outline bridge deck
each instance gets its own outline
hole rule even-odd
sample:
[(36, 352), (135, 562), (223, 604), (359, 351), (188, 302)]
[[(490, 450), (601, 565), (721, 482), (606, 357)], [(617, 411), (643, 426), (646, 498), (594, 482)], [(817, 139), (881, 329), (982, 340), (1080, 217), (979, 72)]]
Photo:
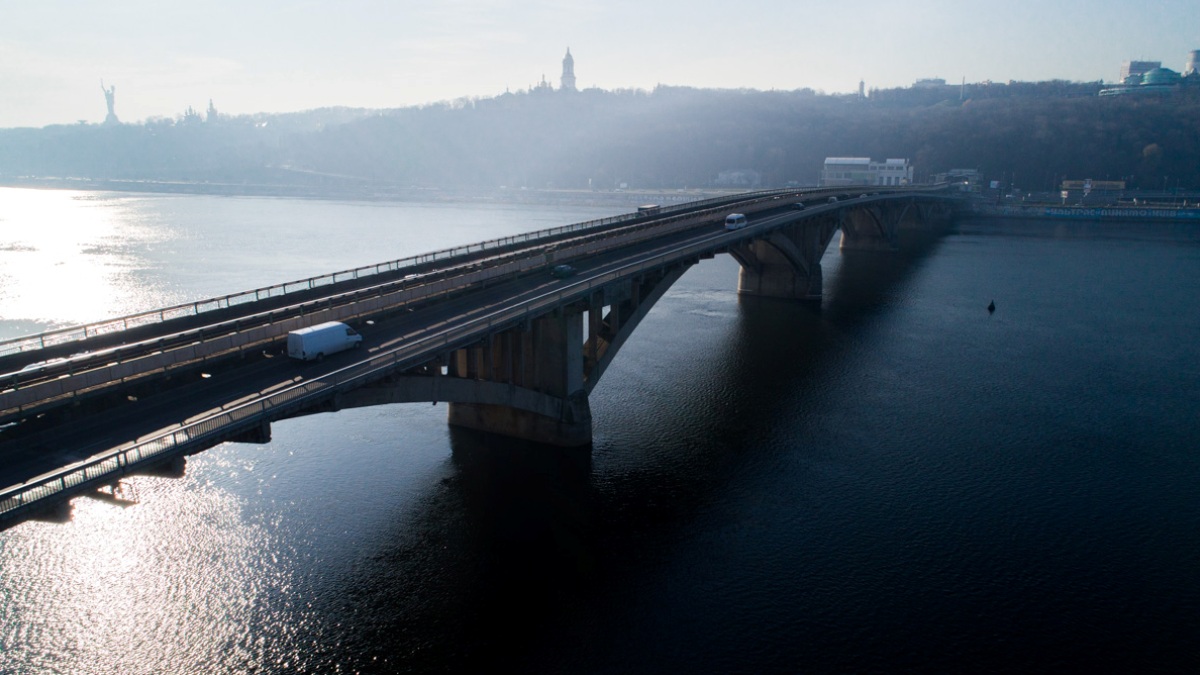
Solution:
[(715, 211), (697, 216), (698, 222), (657, 236), (640, 238), (571, 260), (579, 275), (563, 280), (552, 278), (543, 267), (530, 272), (475, 282), (457, 294), (398, 313), (383, 313), (363, 329), (365, 350), (337, 355), (323, 363), (300, 364), (280, 355), (277, 347), (245, 354), (239, 359), (208, 363), (204, 368), (181, 371), (178, 380), (147, 398), (131, 394), (80, 417), (64, 414), (46, 428), (6, 441), (0, 433), (0, 455), (6, 459), (0, 472), (0, 484), (13, 486), (0, 492), (0, 527), (9, 514), (28, 514), (30, 501), (62, 499), (174, 455), (198, 451), (332, 400), (338, 392), (416, 367), (456, 348), (475, 343), (498, 330), (587, 297), (606, 285), (674, 265), (690, 263), (803, 218), (814, 218), (848, 207), (845, 203), (817, 205), (802, 212), (788, 209), (791, 200), (757, 204), (760, 212), (774, 215), (756, 217), (750, 228), (725, 232)]

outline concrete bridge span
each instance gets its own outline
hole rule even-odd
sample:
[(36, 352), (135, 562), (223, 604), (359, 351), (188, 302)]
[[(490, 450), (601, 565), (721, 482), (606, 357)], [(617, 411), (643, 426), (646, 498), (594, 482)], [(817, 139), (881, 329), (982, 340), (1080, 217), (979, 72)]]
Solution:
[[(957, 200), (945, 189), (919, 187), (847, 195), (846, 189), (768, 191), (609, 220), (596, 226), (556, 228), (552, 236), (522, 235), (495, 247), (471, 246), (452, 256), (428, 256), (379, 280), (332, 278), (328, 286), (308, 282), (296, 303), (261, 291), (221, 305), (207, 323), (201, 313), (190, 313), (186, 325), (163, 320), (160, 327), (139, 322), (124, 341), (122, 328), (106, 330), (94, 363), (70, 360), (39, 370), (5, 368), (6, 361), (35, 359), (47, 336), (24, 338), (17, 355), (1, 357), (0, 388), (0, 456), (6, 460), (0, 482), (0, 529), (52, 504), (226, 441), (266, 442), (274, 421), (346, 408), (405, 402), (447, 403), (449, 424), (560, 446), (585, 446), (591, 443), (592, 425), (588, 396), (652, 307), (691, 266), (720, 254), (731, 254), (740, 264), (739, 294), (817, 302), (822, 292), (821, 258), (838, 231), (843, 249), (894, 250), (906, 228), (944, 228)], [(289, 329), (330, 318), (351, 322), (368, 338), (359, 352), (321, 364), (299, 364), (278, 355)], [(749, 215), (749, 226), (731, 232), (723, 227), (724, 216), (733, 211)], [(549, 275), (551, 265), (574, 265), (578, 274), (562, 279)]]
[(411, 371), (368, 385), (340, 397), (338, 405), (348, 407), (419, 401), (447, 402), (449, 424), (551, 445), (576, 446), (591, 444), (591, 413), (587, 398), (614, 357), (652, 307), (694, 263), (727, 252), (739, 262), (738, 294), (819, 303), (823, 287), (822, 258), (836, 233), (842, 232), (840, 247), (847, 250), (895, 251), (903, 228), (943, 228), (950, 222), (951, 208), (945, 201), (865, 196), (759, 219), (752, 230), (718, 235), (727, 241), (677, 258), (634, 276), (620, 276), (519, 325), (483, 336), (479, 342), (441, 355)]

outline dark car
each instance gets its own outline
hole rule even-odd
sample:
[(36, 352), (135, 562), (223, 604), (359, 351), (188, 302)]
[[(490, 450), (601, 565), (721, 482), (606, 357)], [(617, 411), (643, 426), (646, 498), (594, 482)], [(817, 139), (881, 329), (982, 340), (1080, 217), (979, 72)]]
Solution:
[(797, 202), (793, 204), (792, 203), (792, 208), (796, 210), (803, 210), (806, 208), (804, 203), (802, 202)]
[(575, 267), (565, 264), (561, 264), (553, 267), (551, 271), (551, 275), (557, 278), (564, 278), (572, 276), (576, 273)]

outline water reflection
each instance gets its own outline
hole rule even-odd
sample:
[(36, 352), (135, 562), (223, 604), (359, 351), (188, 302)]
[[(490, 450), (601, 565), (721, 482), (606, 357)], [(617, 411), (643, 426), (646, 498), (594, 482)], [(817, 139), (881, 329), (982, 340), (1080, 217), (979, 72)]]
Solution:
[(3, 218), (3, 238), (0, 242), (0, 305), (4, 310), (0, 336), (32, 333), (47, 327), (84, 323), (126, 314), (158, 299), (136, 272), (141, 265), (134, 249), (152, 244), (160, 235), (127, 217), (107, 200), (94, 200), (91, 193), (68, 191), (0, 188), (0, 212)]
[(30, 522), (6, 532), (0, 540), (0, 559), (10, 561), (0, 582), (0, 624), (3, 628), (0, 672), (127, 673), (195, 672), (214, 667), (230, 671), (261, 663), (265, 645), (252, 638), (265, 616), (265, 598), (287, 586), (287, 574), (272, 563), (272, 549), (278, 545), (263, 527), (243, 522), (237, 500), (224, 491), (185, 489), (164, 479), (140, 477), (127, 480), (142, 502), (135, 508), (123, 508), (103, 500), (77, 499), (70, 525)]
[(320, 647), (307, 653), (305, 667), (319, 673), (338, 667), (360, 672), (474, 672), (505, 669), (500, 665), (521, 660), (580, 594), (596, 574), (593, 528), (590, 453), (586, 450), (564, 450), (493, 437), (467, 430), (449, 430), (450, 459), (444, 476), (421, 488), (426, 493), (419, 506), (389, 524), (359, 533), (364, 539), (346, 577), (321, 582), (313, 607), (322, 620), (318, 627), (297, 638), (303, 642), (317, 635)]
[(587, 574), (595, 564), (591, 552), (587, 550), (591, 467), (591, 448), (557, 448), (492, 436), (460, 428), (450, 428), (453, 464), (459, 473), (452, 479), (447, 479), (462, 497), (471, 530), (476, 534), (481, 545), (500, 553), (493, 561), (497, 573), (518, 580), (536, 579), (540, 574), (570, 571)]

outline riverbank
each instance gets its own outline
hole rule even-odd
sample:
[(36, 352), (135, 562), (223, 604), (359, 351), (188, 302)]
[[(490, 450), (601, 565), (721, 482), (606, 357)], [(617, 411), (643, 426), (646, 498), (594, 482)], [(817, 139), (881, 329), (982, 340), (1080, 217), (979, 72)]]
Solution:
[(1200, 222), (1200, 206), (1181, 207), (1161, 205), (1066, 206), (1045, 204), (991, 204), (976, 202), (965, 206), (965, 215), (974, 218), (990, 218), (1013, 219), (1132, 222), (1143, 221)]
[(447, 189), (428, 187), (360, 184), (324, 185), (136, 180), (73, 178), (11, 178), (0, 178), (0, 187), (220, 196), (270, 197), (346, 201), (414, 202), (429, 203), (492, 203), (546, 205), (609, 206), (638, 206), (646, 204), (674, 204), (739, 193), (746, 190), (687, 189), (667, 190), (591, 190), (535, 189), (501, 187), (488, 189)]

